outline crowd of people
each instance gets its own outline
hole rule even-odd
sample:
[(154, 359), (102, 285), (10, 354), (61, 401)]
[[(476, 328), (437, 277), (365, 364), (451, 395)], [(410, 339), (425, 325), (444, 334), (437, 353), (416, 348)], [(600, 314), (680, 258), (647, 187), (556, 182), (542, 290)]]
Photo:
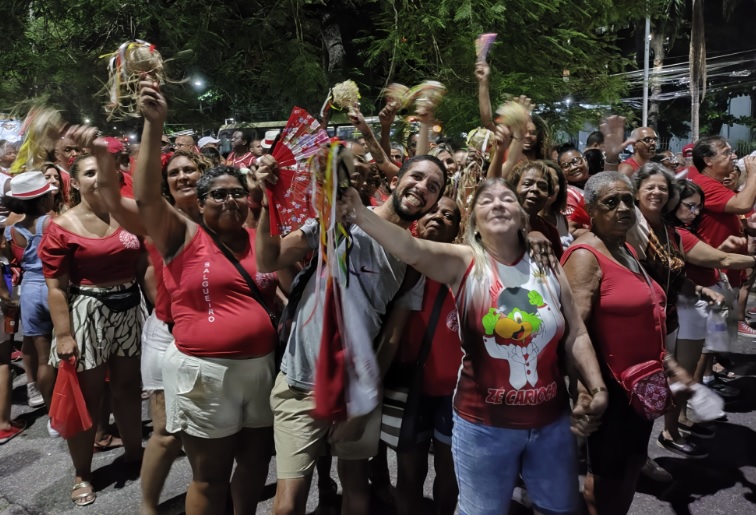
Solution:
[[(235, 514), (254, 514), (274, 455), (277, 478), (274, 513), (304, 514), (315, 468), (321, 506), (333, 505), (338, 488), (330, 476), (332, 458), (338, 459), (342, 514), (368, 514), (373, 493), (405, 515), (422, 512), (429, 452), (435, 456), (434, 511), (440, 514), (507, 514), (515, 487), (521, 485), (538, 513), (627, 514), (640, 475), (669, 482), (671, 475), (646, 455), (655, 418), (665, 419), (657, 444), (692, 460), (709, 455), (699, 439), (714, 438), (716, 426), (686, 404), (701, 392), (730, 399), (741, 393), (729, 383), (727, 350), (706, 345), (710, 313), (727, 311), (735, 336), (756, 337), (746, 306), (756, 264), (747, 239), (756, 235), (756, 156), (739, 160), (725, 137), (707, 136), (683, 148), (683, 160), (661, 147), (653, 127), (636, 127), (627, 138), (624, 118), (610, 115), (581, 149), (572, 143), (553, 145), (547, 126), (524, 97), (515, 101), (528, 114), (525, 123), (506, 124), (492, 116), (485, 62), (474, 70), (479, 84), (481, 127), (471, 132), (466, 147), (429, 136), (433, 108), (418, 109), (419, 130), (403, 135), (392, 130), (399, 106), (390, 102), (382, 109), (377, 136), (357, 108), (349, 112), (356, 131), (349, 141), (331, 143), (349, 168), (349, 185), (341, 188), (334, 211), (349, 232), (348, 283), (336, 305), (322, 284), (321, 226), (314, 217), (284, 236), (272, 236), (268, 189), (279, 181), (275, 133), (234, 132), (229, 155), (222, 155), (218, 138), (166, 135), (168, 103), (158, 84), (144, 76), (137, 99), (144, 125), (139, 144), (130, 149), (88, 126), (68, 126), (46, 159), (10, 176), (18, 147), (0, 141), (3, 243), (9, 275), (0, 285), (0, 301), (6, 321), (18, 313), (29, 406), (49, 409), (60, 362), (73, 362), (93, 427), (66, 439), (74, 470), (70, 500), (79, 507), (95, 503), (93, 452), (123, 446), (125, 467), (140, 468), (143, 514), (156, 514), (166, 477), (182, 448), (192, 468), (185, 513), (223, 513), (229, 494)], [(334, 321), (372, 344), (384, 398), (371, 412), (354, 417), (323, 416), (316, 393), (323, 338)], [(0, 344), (0, 445), (25, 431), (23, 423), (10, 418), (12, 340)], [(147, 398), (154, 431), (142, 448), (141, 405)], [(396, 451), (398, 470), (393, 489), (386, 459), (387, 448)], [(588, 464), (582, 493), (578, 482), (581, 458)], [(48, 420), (50, 438), (60, 437)], [(629, 145), (634, 154), (620, 160)]]

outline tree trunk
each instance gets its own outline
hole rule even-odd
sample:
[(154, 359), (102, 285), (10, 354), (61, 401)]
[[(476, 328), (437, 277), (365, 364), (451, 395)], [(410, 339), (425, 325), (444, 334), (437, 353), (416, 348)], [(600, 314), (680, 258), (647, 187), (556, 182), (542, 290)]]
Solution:
[(704, 0), (693, 0), (689, 58), (690, 74), (691, 113), (691, 137), (692, 141), (696, 141), (699, 137), (700, 130), (699, 125), (700, 104), (705, 95), (707, 83), (706, 56), (706, 47), (704, 30), (703, 3)]
[(341, 31), (335, 16), (330, 13), (324, 13), (321, 17), (320, 21), (323, 40), (328, 53), (328, 63), (327, 70), (332, 82), (342, 80), (345, 55), (345, 50), (342, 38)]
[(665, 56), (664, 43), (666, 36), (664, 33), (655, 33), (652, 37), (650, 44), (651, 49), (654, 55), (652, 73), (650, 79), (650, 91), (648, 117), (648, 126), (658, 130), (658, 126), (660, 107), (660, 103), (658, 99), (662, 89), (659, 77), (663, 69), (663, 65)]

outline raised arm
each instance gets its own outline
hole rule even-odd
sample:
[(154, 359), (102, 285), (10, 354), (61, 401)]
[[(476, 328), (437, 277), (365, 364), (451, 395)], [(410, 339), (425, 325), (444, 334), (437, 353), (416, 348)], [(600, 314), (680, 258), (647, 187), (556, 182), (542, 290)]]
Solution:
[(486, 128), (493, 131), (496, 129), (493, 121), (492, 110), (490, 99), (489, 86), (490, 68), (488, 64), (484, 62), (477, 62), (475, 69), (475, 76), (478, 82), (479, 88), (479, 105), (482, 127)]
[[(263, 273), (268, 273), (294, 266), (307, 256), (312, 249), (303, 231), (299, 230), (294, 231), (282, 238), (277, 236), (270, 236), (270, 222), (267, 204), (268, 200), (267, 195), (263, 195), (261, 215), (257, 226), (255, 240), (256, 262), (258, 270)], [(260, 158), (260, 165), (255, 173), (257, 182), (261, 184), (269, 183), (274, 185), (277, 180), (275, 159), (269, 155), (265, 155)]]
[(619, 160), (620, 153), (630, 142), (630, 140), (625, 140), (624, 136), (625, 126), (625, 118), (620, 116), (610, 116), (601, 122), (600, 129), (605, 139), (605, 151), (606, 155), (604, 171), (616, 171), (620, 165)]
[(379, 112), (379, 117), (381, 129), (381, 134), (380, 145), (387, 157), (391, 155), (391, 142), (390, 138), (391, 134), (391, 127), (395, 119), (399, 105), (395, 102), (388, 102), (386, 106)]
[(147, 233), (152, 239), (157, 249), (166, 260), (172, 258), (197, 231), (197, 225), (178, 213), (161, 195), (161, 139), (163, 131), (163, 125), (167, 116), (167, 104), (158, 84), (150, 81), (140, 82), (139, 105), (144, 118), (144, 126), (141, 146), (134, 174), (134, 193), (139, 212)]
[(343, 194), (338, 208), (343, 220), (356, 224), (394, 256), (433, 280), (450, 286), (456, 292), (464, 275), (473, 258), (471, 250), (467, 246), (441, 243), (414, 238), (409, 231), (389, 222), (364, 206), (357, 191), (351, 188)]
[(491, 178), (502, 177), (508, 180), (517, 162), (515, 159), (521, 155), (522, 147), (521, 133), (519, 138), (510, 136), (510, 129), (503, 125), (497, 125), (494, 133), (496, 144), (496, 150), (491, 160), (487, 174), (487, 178)]
[(124, 229), (133, 234), (143, 236), (147, 234), (145, 227), (140, 217), (136, 201), (132, 199), (123, 197), (120, 192), (121, 184), (119, 174), (116, 170), (114, 156), (107, 151), (107, 142), (99, 137), (92, 143), (91, 148), (98, 165), (97, 187), (104, 202), (109, 212)]
[(387, 154), (376, 139), (374, 134), (370, 127), (365, 120), (361, 112), (355, 108), (350, 113), (350, 119), (352, 123), (360, 132), (364, 137), (366, 145), (376, 164), (385, 175), (389, 183), (397, 174), (400, 168), (389, 158), (390, 152)]
[(417, 107), (416, 114), (420, 120), (420, 128), (418, 134), (417, 146), (415, 155), (427, 155), (430, 149), (430, 134), (434, 116), (434, 109), (430, 104)]
[(745, 184), (741, 191), (737, 192), (725, 205), (724, 212), (732, 214), (746, 214), (752, 211), (756, 198), (756, 156), (749, 156), (744, 159), (746, 176)]

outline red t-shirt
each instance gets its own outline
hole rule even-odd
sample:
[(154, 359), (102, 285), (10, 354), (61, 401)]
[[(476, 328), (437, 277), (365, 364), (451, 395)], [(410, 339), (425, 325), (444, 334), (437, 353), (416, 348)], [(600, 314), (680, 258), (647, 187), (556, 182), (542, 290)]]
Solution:
[(235, 152), (231, 152), (228, 156), (226, 161), (226, 165), (238, 168), (250, 168), (254, 164), (256, 160), (256, 156), (252, 152), (248, 152), (245, 154), (237, 158)]
[(91, 285), (124, 282), (134, 279), (137, 262), (143, 250), (142, 242), (138, 237), (119, 227), (110, 235), (103, 238), (90, 238), (78, 235), (60, 226), (53, 219), (41, 240), (38, 252), (43, 264), (43, 273), (46, 278), (53, 278), (63, 275), (68, 275), (70, 283), (77, 285)]
[[(685, 270), (686, 275), (691, 281), (700, 286), (709, 287), (718, 283), (719, 279), (719, 274), (717, 269), (701, 267), (690, 263), (686, 263)], [(677, 228), (681, 238), (684, 252), (686, 254), (702, 240), (688, 230), (683, 228)]]
[(550, 270), (542, 273), (526, 253), (518, 262), (509, 267), (492, 261), (491, 266), (495, 272), (491, 278), (481, 278), (476, 276), (471, 265), (462, 281), (456, 301), (459, 312), (460, 331), (464, 353), (457, 387), (454, 397), (454, 406), (459, 416), (473, 423), (496, 427), (519, 429), (531, 429), (545, 426), (555, 421), (568, 410), (568, 401), (563, 377), (558, 364), (557, 351), (565, 330), (565, 322), (561, 311), (559, 282)]
[(568, 220), (568, 221), (576, 223), (580, 225), (584, 228), (589, 229), (591, 224), (589, 216), (585, 207), (585, 202), (583, 192), (581, 189), (571, 185), (568, 185), (567, 190), (567, 203), (563, 213)]
[(637, 274), (613, 261), (592, 247), (584, 244), (579, 244), (568, 247), (562, 259), (562, 265), (568, 261), (572, 253), (579, 249), (587, 249), (597, 258), (601, 273), (601, 279), (598, 298), (594, 301), (590, 318), (586, 324), (592, 343), (597, 351), (600, 365), (606, 374), (606, 366), (618, 376), (628, 367), (648, 361), (660, 359), (664, 348), (664, 339), (666, 335), (666, 318), (664, 306), (666, 300), (663, 289), (654, 281), (646, 277), (642, 272)]
[(530, 218), (530, 226), (531, 230), (541, 232), (551, 243), (554, 254), (559, 260), (563, 254), (563, 248), (560, 235), (556, 227), (539, 215)]
[[(423, 394), (430, 396), (444, 396), (451, 395), (455, 388), (462, 357), (462, 350), (458, 330), (457, 311), (452, 293), (448, 292), (441, 307), (436, 327), (434, 331), (430, 351), (423, 370)], [(407, 322), (395, 360), (403, 363), (415, 363), (419, 356), (420, 350), (436, 300), (441, 288), (449, 288), (446, 286), (426, 278), (423, 297), (422, 311), (412, 312)]]
[[(196, 356), (224, 358), (259, 356), (272, 352), (277, 336), (270, 319), (264, 308), (251, 297), (248, 285), (239, 272), (216, 245), (209, 234), (200, 228), (192, 239), (165, 267), (163, 279), (172, 299), (171, 311), (175, 325), (173, 331), (177, 348), (185, 354)], [(257, 272), (254, 248), (255, 230), (246, 229), (249, 235), (248, 246), (239, 262), (255, 281), (269, 307), (273, 307), (276, 288), (276, 278), (274, 274), (261, 274)]]
[(154, 270), (154, 275), (156, 283), (156, 295), (154, 308), (156, 317), (161, 321), (169, 324), (173, 322), (171, 311), (172, 299), (167, 289), (163, 278), (165, 265), (162, 257), (155, 246), (151, 241), (146, 241), (145, 246)]
[[(702, 240), (717, 249), (730, 235), (743, 236), (742, 224), (738, 215), (724, 212), (725, 206), (736, 194), (718, 181), (700, 173), (690, 173), (689, 179), (700, 186), (704, 194), (704, 208), (701, 215), (698, 230), (698, 234)], [(728, 271), (728, 276), (732, 285), (738, 288), (742, 283), (742, 271)], [(747, 249), (743, 248), (741, 253), (746, 253)]]

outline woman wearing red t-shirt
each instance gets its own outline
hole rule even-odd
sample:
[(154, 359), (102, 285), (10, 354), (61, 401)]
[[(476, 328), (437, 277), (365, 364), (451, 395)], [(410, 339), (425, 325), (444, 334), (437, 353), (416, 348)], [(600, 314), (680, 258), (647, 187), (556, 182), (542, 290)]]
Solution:
[[(172, 298), (173, 335), (176, 342), (166, 350), (163, 365), (167, 431), (179, 435), (192, 467), (193, 477), (186, 496), (187, 514), (212, 513), (224, 504), (234, 459), (237, 466), (231, 486), (235, 512), (253, 513), (266, 478), (272, 450), (272, 414), (269, 401), (273, 384), (276, 331), (268, 314), (275, 297), (275, 280), (266, 275), (257, 273), (254, 249), (254, 230), (243, 228), (248, 212), (248, 186), (238, 169), (221, 166), (209, 169), (197, 182), (197, 194), (202, 221), (201, 225), (181, 216), (160, 194), (160, 141), (167, 112), (166, 102), (156, 83), (145, 81), (140, 84), (140, 107), (145, 119), (143, 138), (134, 178), (135, 195), (144, 226), (166, 264), (163, 278)], [(231, 260), (231, 256), (256, 284), (250, 285)]]
[(415, 239), (407, 232), (382, 219), (363, 206), (356, 191), (349, 189), (340, 208), (345, 220), (359, 226), (394, 255), (434, 281), (449, 285), (455, 296), (464, 355), (454, 398), (454, 422), (452, 445), (461, 513), (507, 513), (517, 478), (522, 477), (537, 510), (565, 513), (576, 513), (578, 490), (576, 445), (571, 433), (567, 393), (556, 355), (562, 346), (567, 362), (593, 394), (582, 397), (573, 412), (573, 430), (584, 435), (596, 429), (607, 403), (606, 390), (588, 335), (574, 307), (569, 286), (560, 270), (542, 270), (527, 252), (525, 232), (527, 216), (507, 182), (498, 178), (485, 180), (475, 192), (463, 246)]
[[(137, 463), (141, 460), (140, 336), (142, 323), (141, 296), (136, 280), (143, 273), (146, 261), (142, 243), (137, 237), (126, 231), (110, 216), (97, 188), (98, 167), (94, 156), (82, 155), (75, 160), (71, 168), (71, 208), (51, 222), (41, 242), (39, 251), (49, 292), (49, 304), (55, 332), (52, 357), (61, 360), (76, 359), (80, 385), (92, 420), (98, 421), (106, 374), (109, 370), (113, 410), (124, 445), (126, 461)], [(91, 504), (96, 499), (91, 483), (91, 466), (96, 426), (67, 440), (75, 470), (76, 477), (71, 499), (78, 505)], [(78, 137), (91, 143), (95, 135), (95, 128), (76, 129), (83, 133)]]

